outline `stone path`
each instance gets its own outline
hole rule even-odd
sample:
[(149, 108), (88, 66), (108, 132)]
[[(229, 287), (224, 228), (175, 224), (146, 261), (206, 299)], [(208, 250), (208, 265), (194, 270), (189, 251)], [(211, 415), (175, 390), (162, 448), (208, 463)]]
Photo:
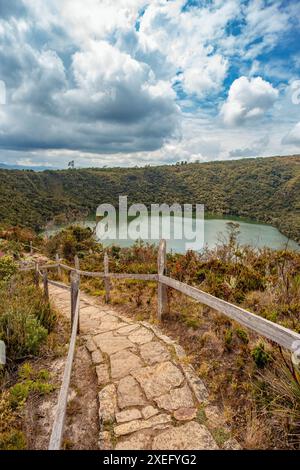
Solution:
[[(219, 429), (218, 410), (207, 402), (208, 394), (203, 382), (199, 379), (188, 362), (183, 349), (156, 327), (146, 322), (136, 322), (119, 314), (110, 306), (101, 304), (95, 299), (81, 292), (80, 323), (80, 333), (91, 356), (91, 360), (97, 374), (99, 390), (99, 414), (100, 426), (99, 449), (129, 450), (138, 449), (178, 450), (218, 449), (220, 444), (212, 436), (214, 429)], [(49, 285), (51, 298), (57, 309), (66, 315), (70, 316), (70, 307), (69, 292)], [(225, 437), (220, 445), (224, 448), (238, 448), (237, 442), (231, 438), (225, 427), (221, 429)], [(212, 424), (217, 418), (217, 427)]]

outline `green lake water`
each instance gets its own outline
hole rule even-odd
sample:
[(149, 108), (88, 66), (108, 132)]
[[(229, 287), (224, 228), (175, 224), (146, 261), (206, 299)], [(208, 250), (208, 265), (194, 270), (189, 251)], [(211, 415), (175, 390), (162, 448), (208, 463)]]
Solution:
[[(227, 223), (231, 221), (239, 223), (240, 227), (239, 243), (242, 245), (250, 245), (256, 248), (268, 247), (274, 249), (281, 249), (287, 247), (291, 249), (299, 251), (300, 247), (296, 242), (287, 239), (287, 237), (280, 233), (278, 229), (269, 225), (251, 222), (235, 217), (231, 218), (227, 217), (222, 218), (220, 217), (209, 216), (204, 222), (204, 245), (211, 248), (221, 243), (226, 239), (227, 233)], [(183, 237), (180, 239), (173, 239), (172, 235), (177, 224), (181, 224), (181, 219), (177, 216), (172, 217), (171, 232), (171, 239), (167, 240), (167, 250), (183, 254), (186, 250), (186, 244), (187, 240)], [(103, 242), (106, 247), (114, 244), (123, 247), (131, 246), (135, 240), (120, 240), (116, 238), (112, 238)], [(96, 224), (95, 221), (89, 220), (75, 222), (86, 227), (94, 228)], [(47, 230), (46, 234), (50, 236), (63, 228), (63, 226), (58, 226)], [(144, 238), (145, 241), (156, 243), (156, 239)], [(161, 224), (161, 218), (158, 218), (154, 223)]]

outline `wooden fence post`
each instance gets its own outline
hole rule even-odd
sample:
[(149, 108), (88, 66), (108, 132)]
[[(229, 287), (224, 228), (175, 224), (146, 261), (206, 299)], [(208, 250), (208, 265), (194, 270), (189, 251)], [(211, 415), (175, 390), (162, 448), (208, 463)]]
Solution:
[[(70, 279), (71, 277), (71, 330), (72, 332), (74, 318), (76, 309), (76, 305), (78, 297), (79, 291), (80, 280), (80, 276), (75, 272), (71, 272)], [(78, 326), (77, 333), (79, 334), (80, 329), (79, 318), (78, 319)]]
[(46, 299), (49, 300), (49, 296), (48, 279), (48, 274), (47, 269), (44, 269), (43, 272), (43, 278), (44, 294)]
[(34, 279), (35, 285), (38, 289), (39, 285), (39, 265), (37, 261), (35, 261), (35, 266)]
[[(167, 287), (165, 285), (158, 281), (158, 297), (157, 316), (160, 322), (163, 317), (163, 315), (168, 313)], [(158, 255), (158, 275), (164, 275), (166, 267), (166, 240), (161, 239), (159, 244)]]
[(104, 258), (104, 276), (105, 294), (105, 302), (108, 303), (110, 302), (110, 288), (109, 269), (109, 260), (108, 255), (105, 251)]
[[(57, 252), (55, 256), (56, 262), (56, 263), (60, 263), (60, 258), (58, 253)], [(60, 279), (61, 277), (61, 269), (59, 265), (57, 269), (57, 274)]]
[(78, 256), (76, 254), (74, 258), (75, 269), (78, 270), (80, 269), (80, 265)]

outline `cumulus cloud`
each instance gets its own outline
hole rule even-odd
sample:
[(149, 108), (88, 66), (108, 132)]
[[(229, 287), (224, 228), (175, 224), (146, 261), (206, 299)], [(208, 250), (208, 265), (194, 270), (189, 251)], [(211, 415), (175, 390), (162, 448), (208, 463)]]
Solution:
[(243, 76), (233, 82), (229, 90), (227, 101), (222, 105), (221, 114), (226, 125), (234, 126), (243, 124), (245, 121), (254, 120), (262, 116), (272, 107), (278, 96), (278, 91), (271, 84), (260, 77), (250, 78)]
[[(227, 158), (231, 151), (246, 155), (255, 150), (259, 153), (271, 147), (272, 139), (263, 147), (253, 135), (244, 134), (242, 142), (238, 133), (234, 135), (234, 127), (250, 121), (254, 127), (258, 117), (269, 115), (270, 134), (282, 116), (277, 88), (282, 90), (285, 86), (275, 81), (279, 79), (286, 82), (292, 77), (283, 59), (280, 63), (281, 74), (271, 61), (262, 65), (261, 54), (270, 52), (286, 34), (291, 35), (297, 25), (299, 7), (282, 1), (266, 2), (259, 0), (245, 3), (239, 0), (214, 0), (210, 2), (196, 2), (184, 0), (117, 0), (63, 0), (0, 0), (0, 79), (6, 83), (7, 105), (0, 107), (0, 150), (28, 162), (38, 157), (49, 164), (75, 156), (82, 162), (103, 163), (166, 162), (183, 159), (188, 161)], [(294, 138), (288, 127), (281, 126), (278, 139), (288, 148)], [(222, 120), (218, 119), (220, 104), (227, 92), (228, 98), (221, 108)], [(230, 143), (223, 123), (232, 126)], [(296, 122), (294, 109), (289, 124)], [(275, 85), (266, 80), (274, 77)], [(243, 76), (236, 78), (238, 68)], [(292, 61), (290, 66), (297, 67), (297, 63)]]

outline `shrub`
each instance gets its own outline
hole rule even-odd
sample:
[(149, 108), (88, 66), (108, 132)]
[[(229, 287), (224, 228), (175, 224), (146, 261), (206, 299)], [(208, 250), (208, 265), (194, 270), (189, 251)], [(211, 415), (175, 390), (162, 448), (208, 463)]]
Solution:
[(262, 368), (272, 361), (272, 357), (270, 353), (265, 350), (265, 345), (262, 343), (260, 343), (252, 349), (251, 354), (252, 357), (257, 367)]
[(236, 334), (241, 341), (246, 344), (250, 341), (249, 340), (248, 335), (246, 331), (240, 328), (237, 328), (236, 330)]
[(28, 312), (28, 309), (20, 306), (20, 308), (16, 310), (13, 306), (7, 309), (6, 313), (0, 316), (0, 339), (6, 343), (7, 349), (7, 355), (9, 359), (14, 361), (22, 358), (25, 356), (37, 354), (41, 345), (46, 338), (48, 333), (46, 329), (40, 323), (38, 319)]
[(4, 433), (0, 433), (0, 450), (25, 450), (26, 448), (26, 439), (24, 433), (19, 430), (13, 429), (9, 431)]
[(20, 366), (18, 373), (19, 382), (0, 394), (0, 450), (21, 450), (26, 448), (26, 439), (24, 433), (20, 430), (21, 424), (20, 417), (22, 416), (21, 412), (24, 405), (31, 394), (44, 395), (53, 391), (55, 387), (47, 381), (51, 377), (47, 370), (35, 371), (29, 363), (25, 363)]
[(3, 256), (1, 257), (0, 258), (0, 282), (3, 281), (5, 282), (9, 280), (16, 272), (17, 268), (15, 263), (12, 257), (10, 256)]
[(233, 334), (232, 330), (228, 329), (227, 329), (225, 333), (224, 340), (225, 346), (228, 351), (231, 350), (233, 338)]

